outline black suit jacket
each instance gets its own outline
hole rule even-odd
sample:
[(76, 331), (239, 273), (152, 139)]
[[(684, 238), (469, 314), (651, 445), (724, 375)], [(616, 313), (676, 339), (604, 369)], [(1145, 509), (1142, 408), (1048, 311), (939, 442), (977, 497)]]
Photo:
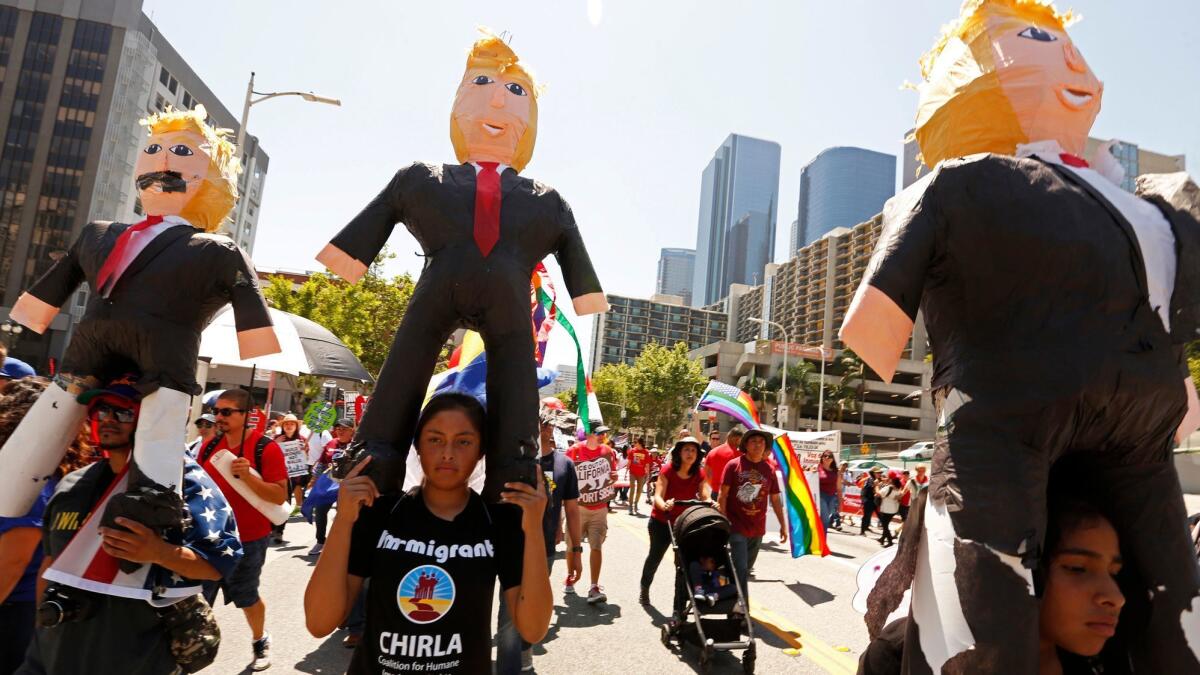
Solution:
[[(470, 275), (474, 266), (482, 260), (474, 240), (474, 208), (476, 185), (476, 169), (472, 164), (434, 165), (417, 162), (398, 171), (388, 185), (331, 240), (333, 245), (368, 266), (382, 249), (397, 222), (403, 222), (430, 260), (446, 259), (445, 264), (462, 265), (461, 274)], [(534, 266), (552, 252), (559, 261), (571, 297), (577, 297), (602, 290), (569, 205), (556, 191), (509, 168), (501, 176), (500, 238), (487, 259), (489, 263), (515, 261), (514, 272), (523, 276), (523, 283), (527, 285)]]
[[(106, 298), (94, 292), (65, 356), (62, 370), (75, 375), (109, 375), (116, 362), (127, 361), (120, 366), (135, 367), (143, 373), (138, 387), (148, 391), (162, 383), (188, 392), (199, 388), (193, 378), (202, 331), (221, 308), (232, 302), (238, 332), (272, 325), (250, 259), (226, 236), (207, 233), (187, 225), (176, 225), (161, 232), (135, 257)], [(124, 223), (94, 222), (85, 226), (69, 251), (28, 290), (31, 295), (52, 306), (62, 306), (84, 280), (95, 290), (97, 274), (121, 233), (130, 226)]]
[[(1147, 301), (1145, 267), (1132, 226), (1094, 188), (1068, 170), (1036, 159), (986, 154), (943, 162), (925, 179), (890, 200), (884, 211), (884, 229), (863, 280), (890, 297), (911, 319), (922, 308), (934, 354), (934, 386), (1014, 387), (1024, 382), (1037, 389), (1074, 390), (1092, 372), (1080, 365), (1106, 362), (1109, 353), (1144, 351), (1143, 335), (1131, 335), (1133, 318)], [(1142, 196), (1162, 208), (1176, 236), (1177, 270), (1171, 304), (1171, 343), (1180, 346), (1195, 339), (1200, 323), (1200, 236), (1199, 207), (1188, 211), (1186, 195), (1197, 206), (1196, 187), (1184, 176), (1174, 175), (1170, 179), (1146, 180)], [(1155, 331), (1153, 322), (1135, 330)]]

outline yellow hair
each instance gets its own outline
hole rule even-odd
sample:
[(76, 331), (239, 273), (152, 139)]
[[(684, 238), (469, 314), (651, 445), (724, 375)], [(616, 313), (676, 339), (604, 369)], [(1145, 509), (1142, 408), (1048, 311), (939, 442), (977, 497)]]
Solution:
[(205, 122), (206, 112), (204, 106), (198, 104), (194, 110), (177, 110), (170, 107), (164, 112), (154, 114), (140, 121), (141, 125), (147, 127), (149, 135), (162, 134), (181, 131), (190, 131), (202, 135), (208, 147), (204, 149), (209, 157), (209, 171), (197, 192), (189, 201), (180, 214), (193, 225), (209, 232), (217, 231), (229, 215), (238, 197), (237, 188), (237, 176), (242, 170), (236, 147), (226, 138), (231, 132), (227, 129), (214, 129)]
[[(477, 70), (487, 70), (496, 72), (523, 85), (530, 96), (530, 114), (526, 130), (518, 142), (512, 163), (513, 168), (518, 172), (522, 171), (531, 159), (536, 139), (537, 117), (537, 101), (540, 91), (531, 72), (506, 42), (486, 28), (479, 28), (483, 36), (472, 45), (467, 58), (466, 71)], [(452, 118), (450, 127), (452, 142), (458, 161), (465, 162), (468, 158), (467, 146), (460, 130)]]
[(989, 6), (1003, 8), (1016, 15), (1035, 23), (1052, 25), (1063, 31), (1080, 18), (1070, 10), (1064, 13), (1058, 12), (1054, 6), (1052, 0), (964, 0), (958, 20), (945, 25), (934, 45), (919, 61), (923, 78), (928, 79), (935, 61), (950, 40), (956, 37), (967, 43), (983, 28), (984, 10)]

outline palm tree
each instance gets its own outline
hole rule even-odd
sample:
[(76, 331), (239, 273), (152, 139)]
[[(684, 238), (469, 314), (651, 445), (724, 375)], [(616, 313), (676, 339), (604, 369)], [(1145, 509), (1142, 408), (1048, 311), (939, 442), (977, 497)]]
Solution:
[(781, 400), (778, 393), (782, 386), (782, 377), (778, 375), (773, 376), (767, 380), (766, 386), (767, 390), (773, 393), (776, 402), (784, 404), (797, 411), (817, 395), (817, 388), (813, 376), (814, 367), (811, 362), (802, 359), (797, 362), (789, 364), (787, 370), (788, 389), (786, 393), (786, 400)]
[(840, 403), (842, 407), (839, 411), (839, 422), (844, 409), (848, 408), (853, 412), (857, 412), (860, 418), (859, 443), (863, 442), (865, 415), (864, 407), (865, 391), (866, 365), (858, 355), (850, 349), (845, 348), (838, 360), (839, 366), (844, 370), (839, 385), (842, 394)]

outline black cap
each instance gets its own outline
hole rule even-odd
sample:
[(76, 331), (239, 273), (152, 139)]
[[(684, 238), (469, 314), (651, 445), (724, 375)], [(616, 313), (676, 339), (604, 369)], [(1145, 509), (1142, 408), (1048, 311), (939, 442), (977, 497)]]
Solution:
[(335, 422), (334, 427), (344, 427), (350, 429), (356, 428), (354, 422), (348, 418), (340, 418)]

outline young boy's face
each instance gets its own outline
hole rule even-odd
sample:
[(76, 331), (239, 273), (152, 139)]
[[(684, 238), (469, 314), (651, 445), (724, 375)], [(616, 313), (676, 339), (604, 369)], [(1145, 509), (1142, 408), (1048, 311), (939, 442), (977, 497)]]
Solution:
[(702, 556), (700, 559), (700, 563), (702, 568), (707, 571), (715, 570), (716, 566), (715, 560), (711, 557), (707, 556)]

